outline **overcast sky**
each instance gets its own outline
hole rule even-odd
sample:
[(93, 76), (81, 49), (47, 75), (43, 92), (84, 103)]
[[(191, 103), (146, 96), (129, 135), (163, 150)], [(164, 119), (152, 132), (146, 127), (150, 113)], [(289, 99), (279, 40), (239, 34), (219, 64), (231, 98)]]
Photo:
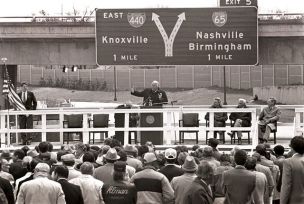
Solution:
[[(73, 11), (73, 7), (82, 13), (87, 9), (90, 10), (94, 10), (94, 8), (152, 8), (165, 7), (172, 8), (183, 7), (187, 8), (196, 7), (213, 7), (217, 6), (217, 0), (0, 0), (1, 4), (0, 9), (0, 16), (32, 16), (32, 14), (39, 15), (39, 11), (44, 10), (50, 15), (61, 15), (61, 13), (65, 14)], [(273, 12), (279, 10), (291, 13), (304, 13), (304, 0), (259, 0), (258, 4), (259, 6), (259, 13), (268, 13)]]

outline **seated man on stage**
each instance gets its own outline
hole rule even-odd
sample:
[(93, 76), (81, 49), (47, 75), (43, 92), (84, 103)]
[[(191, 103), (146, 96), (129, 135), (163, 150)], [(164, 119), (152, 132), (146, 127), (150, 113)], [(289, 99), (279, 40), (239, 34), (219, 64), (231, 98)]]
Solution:
[[(217, 112), (215, 113), (214, 114), (214, 127), (225, 127), (226, 125), (226, 121), (228, 118), (227, 113), (225, 112)], [(222, 100), (218, 97), (215, 97), (212, 106), (209, 108), (223, 108), (221, 101)], [(217, 138), (217, 132), (220, 136), (220, 139), (224, 139), (224, 131), (214, 131), (214, 138)], [(209, 111), (205, 116), (205, 120), (209, 121)]]
[(160, 106), (168, 103), (167, 95), (166, 95), (165, 91), (164, 91), (160, 89), (160, 85), (158, 81), (153, 81), (151, 84), (151, 88), (147, 88), (142, 91), (135, 91), (133, 87), (131, 90), (131, 94), (135, 96), (142, 97), (143, 97), (143, 105), (146, 106)]
[(267, 107), (263, 108), (259, 116), (258, 127), (258, 133), (259, 143), (263, 143), (268, 141), (271, 131), (276, 129), (276, 124), (279, 119), (280, 119), (281, 111), (275, 106), (276, 104), (276, 99), (271, 97), (267, 101)]
[[(235, 112), (230, 114), (229, 119), (232, 121), (233, 127), (250, 127), (251, 125), (251, 113), (249, 112)], [(238, 106), (235, 108), (247, 108), (246, 104), (246, 100), (244, 99), (239, 99)], [(242, 131), (237, 131), (238, 143), (241, 144), (242, 140), (241, 141), (242, 135)], [(228, 135), (233, 136), (235, 136), (232, 134), (235, 134), (235, 131), (231, 132), (233, 133), (228, 133)]]

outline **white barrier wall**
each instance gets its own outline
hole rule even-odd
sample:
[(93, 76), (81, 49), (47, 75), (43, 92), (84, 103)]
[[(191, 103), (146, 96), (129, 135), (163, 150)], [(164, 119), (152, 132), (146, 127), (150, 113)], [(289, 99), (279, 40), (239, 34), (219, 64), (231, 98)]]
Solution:
[(267, 86), (265, 87), (257, 87), (253, 88), (253, 95), (257, 95), (260, 100), (266, 100), (270, 97), (275, 97), (279, 103), (288, 104), (300, 105), (304, 104), (304, 86), (281, 86), (283, 87), (277, 86)]

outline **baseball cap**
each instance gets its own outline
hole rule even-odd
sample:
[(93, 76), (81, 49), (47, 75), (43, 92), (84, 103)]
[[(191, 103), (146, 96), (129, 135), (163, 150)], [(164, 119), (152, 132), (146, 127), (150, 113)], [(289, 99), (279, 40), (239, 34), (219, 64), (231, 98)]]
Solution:
[(155, 153), (149, 152), (145, 154), (144, 157), (144, 161), (146, 164), (149, 163), (156, 161), (157, 159), (155, 155)]
[(169, 148), (165, 150), (165, 158), (168, 159), (176, 159), (177, 155), (177, 153), (175, 149)]

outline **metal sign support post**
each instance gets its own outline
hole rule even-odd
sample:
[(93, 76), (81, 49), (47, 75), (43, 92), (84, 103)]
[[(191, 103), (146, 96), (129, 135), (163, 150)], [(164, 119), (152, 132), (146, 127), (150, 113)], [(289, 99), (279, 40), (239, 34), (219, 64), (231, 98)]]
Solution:
[(114, 66), (114, 101), (117, 101), (117, 81), (116, 70), (116, 66)]
[(223, 68), (223, 74), (224, 88), (224, 100), (223, 105), (227, 105), (226, 94), (226, 69), (224, 65)]

